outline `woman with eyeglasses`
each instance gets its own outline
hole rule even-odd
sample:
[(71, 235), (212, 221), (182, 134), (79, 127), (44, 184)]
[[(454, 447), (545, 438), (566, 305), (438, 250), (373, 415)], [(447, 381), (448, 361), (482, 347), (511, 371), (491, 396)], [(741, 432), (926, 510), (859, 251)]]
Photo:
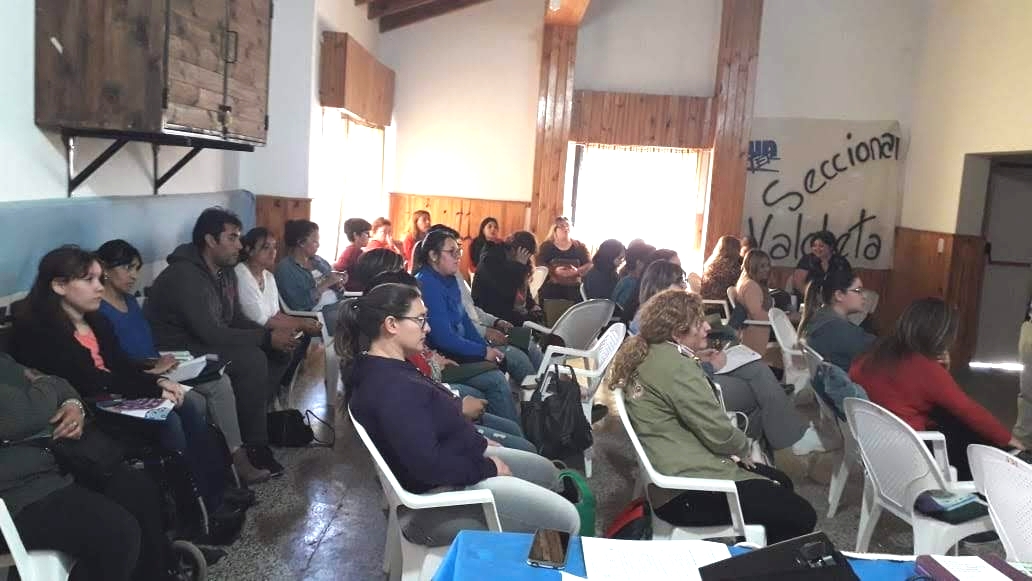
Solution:
[(1023, 450), (1024, 446), (1009, 430), (987, 410), (965, 394), (947, 370), (949, 349), (956, 338), (958, 321), (956, 312), (939, 298), (925, 298), (911, 303), (897, 321), (894, 333), (878, 341), (870, 351), (857, 358), (850, 370), (850, 378), (864, 387), (870, 400), (884, 407), (904, 421), (915, 430), (938, 430), (946, 436), (946, 445), (950, 464), (957, 468), (958, 481), (970, 481), (972, 477), (966, 449), (971, 444), (988, 445), (1003, 449)]
[[(501, 366), (505, 364), (506, 356), (503, 350), (489, 344), (479, 332), (464, 307), (456, 275), (463, 251), (453, 230), (441, 228), (431, 230), (420, 244), (414, 257), (414, 264), (419, 266), (415, 275), (421, 286), (423, 298), (429, 311), (429, 344), (444, 356), (461, 363), (485, 361)], [(515, 421), (518, 417), (508, 381), (500, 369), (493, 369), (469, 379), (467, 383), (483, 392), (488, 401), (488, 412)], [(529, 372), (525, 369), (509, 369), (520, 383)]]
[[(576, 534), (579, 529), (579, 516), (573, 505), (558, 493), (562, 489), (556, 467), (546, 458), (524, 451), (505, 448), (479, 434), (447, 388), (424, 375), (406, 359), (425, 352), (427, 334), (434, 330), (426, 321), (433, 316), (423, 301), (419, 290), (409, 285), (391, 283), (378, 285), (360, 298), (345, 302), (334, 343), (343, 365), (350, 367), (351, 412), (366, 431), (404, 489), (417, 494), (460, 489), (492, 491), (502, 530), (513, 532), (530, 532), (542, 527)], [(477, 505), (417, 511), (402, 522), (407, 537), (427, 546), (446, 546), (461, 529), (484, 528), (482, 507)], [(450, 237), (442, 249), (430, 251), (432, 261), (448, 255), (454, 241)], [(425, 241), (435, 245), (432, 232)]]
[(865, 306), (862, 281), (850, 270), (830, 270), (823, 280), (813, 281), (810, 285), (819, 285), (812, 292), (819, 290), (824, 305), (811, 316), (801, 330), (801, 337), (825, 359), (844, 370), (848, 371), (855, 357), (869, 348), (877, 338), (846, 319), (848, 315), (863, 312)]
[(549, 267), (548, 278), (539, 291), (540, 302), (551, 299), (566, 300), (576, 302), (581, 301), (580, 286), (582, 277), (593, 266), (586, 245), (570, 237), (571, 225), (565, 217), (557, 217), (550, 229), (546, 240), (541, 244), (535, 261), (537, 265)]
[[(776, 469), (749, 461), (750, 444), (746, 435), (728, 419), (695, 351), (709, 331), (699, 296), (679, 289), (667, 289), (649, 299), (640, 309), (641, 333), (624, 341), (611, 365), (609, 383), (611, 388), (622, 388), (628, 416), (646, 454), (656, 470), (665, 475), (735, 481), (745, 522), (765, 526), (768, 542), (774, 543), (812, 532), (817, 520), (813, 507), (795, 492), (788, 476)], [(674, 526), (711, 526), (729, 523), (731, 519), (725, 494), (693, 491), (686, 492), (650, 487), (649, 499), (657, 515)]]

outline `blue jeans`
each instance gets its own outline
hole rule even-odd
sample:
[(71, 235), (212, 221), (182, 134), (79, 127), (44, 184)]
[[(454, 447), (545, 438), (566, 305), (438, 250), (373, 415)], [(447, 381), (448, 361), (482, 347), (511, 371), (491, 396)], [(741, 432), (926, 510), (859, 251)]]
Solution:
[(527, 353), (514, 346), (510, 345), (501, 346), (500, 349), (505, 355), (505, 362), (506, 368), (511, 377), (517, 384), (521, 384), (525, 377), (535, 375), (543, 357), (540, 348), (533, 344)]
[(476, 421), (478, 433), (499, 443), (506, 448), (522, 450), (537, 454), (538, 450), (534, 445), (523, 437), (521, 428), (517, 423), (489, 413), (485, 413)]
[[(468, 386), (474, 388), (480, 392), (478, 396), (488, 401), (487, 409), (490, 413), (515, 422), (519, 421), (509, 382), (505, 375), (499, 369), (482, 373), (466, 380)], [(463, 393), (463, 395), (476, 395), (471, 393)]]
[(169, 415), (158, 430), (158, 438), (162, 447), (168, 451), (182, 453), (190, 469), (209, 512), (214, 512), (221, 504), (224, 485), (225, 466), (208, 426), (205, 412), (207, 403), (201, 395), (189, 391), (182, 406)]

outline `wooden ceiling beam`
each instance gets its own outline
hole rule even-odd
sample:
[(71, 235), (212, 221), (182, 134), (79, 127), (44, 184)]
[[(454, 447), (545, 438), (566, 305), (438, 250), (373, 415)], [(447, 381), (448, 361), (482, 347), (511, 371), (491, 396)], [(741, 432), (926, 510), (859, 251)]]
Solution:
[(382, 17), (379, 26), (380, 32), (385, 32), (409, 25), (461, 9), (488, 1), (489, 0), (436, 0), (433, 2), (422, 5), (407, 11)]
[(437, 0), (370, 0), (368, 3), (368, 10), (367, 15), (370, 20), (394, 14), (400, 13), (425, 5), (434, 3)]
[(548, 4), (546, 0), (546, 7), (545, 24), (552, 24), (570, 26), (579, 26), (583, 18), (590, 3), (590, 0), (561, 0), (559, 9), (554, 11), (547, 8)]

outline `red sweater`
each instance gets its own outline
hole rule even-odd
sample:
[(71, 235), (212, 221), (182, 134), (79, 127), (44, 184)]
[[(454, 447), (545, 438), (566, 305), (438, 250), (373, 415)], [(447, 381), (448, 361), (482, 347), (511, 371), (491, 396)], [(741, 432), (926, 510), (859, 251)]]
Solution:
[(937, 361), (918, 355), (912, 355), (900, 361), (893, 369), (861, 369), (864, 358), (858, 358), (850, 368), (850, 377), (865, 389), (871, 401), (887, 409), (918, 431), (936, 429), (928, 416), (937, 408), (954, 416), (992, 444), (1002, 447), (1007, 445), (1011, 438), (1010, 431), (989, 412), (965, 394), (952, 377)]

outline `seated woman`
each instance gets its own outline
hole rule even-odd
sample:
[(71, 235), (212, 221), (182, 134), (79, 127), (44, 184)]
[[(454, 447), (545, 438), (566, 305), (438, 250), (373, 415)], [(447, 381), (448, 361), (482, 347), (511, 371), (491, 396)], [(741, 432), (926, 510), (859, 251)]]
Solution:
[[(429, 344), (443, 355), (460, 363), (487, 361), (502, 365), (506, 358), (506, 353), (488, 343), (479, 333), (463, 306), (460, 288), (456, 276), (462, 251), (455, 236), (446, 229), (431, 229), (422, 242), (413, 260), (420, 267), (416, 275), (430, 311)], [(483, 392), (489, 401), (488, 409), (491, 413), (518, 422), (518, 417), (508, 381), (500, 370), (492, 370), (468, 379), (469, 384)], [(524, 355), (522, 359), (512, 358), (509, 370), (517, 382), (521, 382), (525, 376), (535, 371)]]
[(404, 260), (400, 254), (385, 248), (378, 248), (364, 252), (353, 269), (353, 274), (348, 281), (354, 283), (352, 287), (362, 292), (368, 290), (370, 282), (380, 273), (387, 272), (400, 271), (404, 269)]
[[(178, 364), (172, 355), (161, 356), (156, 349), (149, 322), (145, 318), (133, 293), (142, 263), (139, 251), (123, 239), (107, 241), (95, 252), (102, 265), (104, 289), (99, 311), (110, 323), (122, 349), (131, 360), (150, 374), (159, 375), (169, 372)], [(197, 384), (186, 396), (187, 400), (200, 398), (210, 417), (223, 433), (239, 478), (249, 484), (267, 480), (270, 475), (268, 471), (254, 467), (248, 458), (242, 442), (236, 409), (236, 400), (228, 374), (216, 380)]]
[[(771, 270), (770, 256), (762, 250), (752, 250), (746, 256), (743, 262), (741, 274), (736, 286), (737, 302), (744, 307), (747, 319), (758, 321), (769, 321), (768, 311), (773, 307), (773, 300), (770, 295), (768, 281)], [(742, 343), (762, 356), (767, 353), (767, 346), (770, 341), (772, 332), (770, 326), (762, 325), (747, 325), (739, 332)]]
[[(342, 360), (354, 360), (349, 383), (353, 391), (350, 408), (356, 420), (364, 427), (404, 489), (414, 494), (457, 489), (484, 489), (492, 491), (502, 530), (510, 532), (532, 532), (541, 527), (576, 533), (579, 529), (579, 516), (574, 506), (561, 495), (557, 467), (541, 456), (496, 445), (478, 433), (461, 412), (450, 392), (418, 371), (406, 358), (424, 351), (430, 324), (428, 311), (415, 287), (398, 284), (383, 284), (345, 305), (335, 339), (335, 347)], [(415, 511), (412, 523), (405, 523), (410, 538), (416, 538), (431, 546), (447, 545), (461, 529), (475, 527), (482, 519), (482, 508), (478, 506)]]
[(540, 322), (544, 315), (529, 291), (529, 278), (533, 269), (532, 256), (536, 253), (537, 243), (532, 233), (520, 231), (513, 234), (509, 240), (502, 244), (492, 244), (487, 246), (481, 258), (478, 274), (474, 279), (471, 291), (471, 296), (476, 306), (491, 315), (516, 325), (521, 325), (527, 321)]
[(277, 240), (266, 228), (258, 227), (250, 230), (241, 239), (240, 259), (234, 269), (238, 283), (237, 287), (240, 309), (246, 318), (271, 330), (286, 329), (293, 335), (300, 331), (305, 335), (292, 352), (290, 362), (282, 376), (280, 394), (287, 393), (295, 373), (308, 351), (311, 336), (321, 336), (322, 326), (316, 319), (290, 316), (282, 312), (277, 284), (271, 271), (276, 266)]
[[(812, 532), (817, 519), (814, 509), (807, 501), (795, 493), (788, 475), (770, 467), (752, 464), (748, 459), (749, 439), (727, 419), (694, 351), (694, 347), (704, 340), (709, 327), (704, 318), (701, 299), (696, 295), (673, 289), (660, 292), (643, 305), (640, 312), (641, 334), (625, 340), (611, 366), (610, 387), (621, 387), (631, 422), (651, 463), (663, 475), (734, 480), (746, 523), (764, 525), (769, 543), (774, 543)], [(713, 526), (730, 522), (730, 513), (724, 494), (709, 492), (678, 492), (649, 487), (648, 495), (657, 516), (677, 526)]]
[(625, 258), (625, 249), (622, 243), (614, 239), (610, 239), (602, 242), (592, 259), (592, 268), (583, 276), (583, 286), (585, 294), (588, 299), (611, 299), (619, 278), (617, 272)]
[(685, 271), (678, 265), (664, 260), (660, 260), (652, 263), (645, 269), (639, 284), (639, 291), (634, 301), (635, 312), (629, 326), (629, 332), (636, 335), (639, 331), (639, 321), (637, 315), (638, 305), (643, 304), (650, 298), (663, 290), (676, 289), (684, 291), (688, 289)]
[(801, 328), (800, 336), (815, 350), (827, 360), (844, 370), (849, 370), (855, 357), (869, 348), (877, 338), (846, 319), (848, 315), (864, 311), (863, 282), (849, 270), (836, 269), (829, 272), (823, 280), (810, 283), (817, 286), (814, 291), (819, 290), (823, 306), (814, 313)]
[(718, 241), (710, 257), (706, 260), (701, 278), (702, 279), (701, 294), (704, 299), (719, 300), (727, 300), (726, 289), (736, 285), (742, 273), (742, 263), (744, 255), (740, 256), (741, 243), (739, 239), (733, 236), (723, 236)]
[(343, 292), (348, 275), (334, 272), (328, 262), (316, 254), (319, 247), (319, 228), (315, 223), (307, 220), (289, 220), (284, 226), (284, 241), (287, 248), (287, 255), (278, 262), (274, 275), (280, 295), (289, 309), (301, 311), (311, 311), (320, 310), (323, 314), (325, 323), (330, 330), (334, 329), (340, 297), (338, 293)]
[(378, 217), (371, 223), (371, 233), (368, 242), (364, 248), (367, 253), (372, 250), (381, 249), (388, 249), (402, 256), (403, 252), (399, 243), (392, 236), (393, 229), (391, 221), (384, 217)]
[(948, 351), (956, 337), (958, 320), (955, 311), (938, 298), (926, 298), (911, 303), (897, 321), (894, 333), (882, 339), (868, 352), (857, 358), (850, 369), (850, 377), (864, 388), (871, 401), (886, 408), (916, 430), (938, 430), (946, 436), (946, 446), (950, 463), (957, 469), (959, 481), (970, 481), (972, 477), (967, 455), (967, 447), (973, 443), (1022, 450), (1024, 446), (1008, 429), (987, 410), (971, 399), (955, 381), (942, 363), (948, 364)]
[(545, 241), (541, 244), (535, 261), (537, 265), (549, 267), (548, 277), (539, 291), (539, 303), (551, 299), (579, 302), (581, 298), (579, 289), (582, 277), (591, 267), (591, 261), (586, 246), (570, 236), (571, 224), (565, 217), (556, 217)]
[[(726, 353), (709, 347), (707, 337), (703, 336), (698, 344), (692, 347), (708, 378), (721, 386), (727, 410), (744, 414), (748, 419), (747, 435), (755, 439), (762, 440), (771, 451), (791, 447), (793, 454), (800, 456), (825, 451), (813, 423), (807, 423), (795, 408), (793, 401), (784, 391), (768, 365), (761, 361), (753, 361), (730, 371), (721, 373), (722, 368), (728, 363)], [(687, 290), (683, 271), (675, 265), (660, 261), (647, 269), (639, 299), (643, 304), (664, 290)]]
[(792, 276), (793, 291), (800, 297), (808, 284), (815, 281), (821, 281), (829, 274), (836, 271), (852, 271), (851, 266), (847, 259), (838, 253), (836, 237), (832, 232), (825, 230), (813, 234), (810, 244), (811, 252), (801, 257)]
[(619, 272), (620, 277), (613, 291), (611, 297), (625, 315), (632, 306), (637, 304), (637, 298), (639, 291), (639, 285), (642, 274), (648, 265), (644, 260), (657, 249), (644, 243), (639, 244), (632, 244), (626, 248), (624, 265)]
[(470, 258), (472, 270), (475, 272), (478, 270), (483, 251), (490, 244), (499, 244), (503, 242), (500, 232), (500, 228), (497, 219), (490, 217), (486, 217), (480, 224), (478, 235), (470, 244)]
[(369, 241), (372, 227), (369, 222), (361, 218), (351, 218), (344, 222), (343, 228), (349, 244), (343, 251), (333, 266), (334, 271), (348, 273), (348, 280), (345, 285), (346, 290), (354, 292), (362, 290), (353, 287), (353, 270)]
[[(27, 550), (56, 550), (73, 557), (76, 562), (70, 578), (94, 581), (127, 581), (133, 577), (141, 550), (141, 528), (134, 515), (108, 497), (74, 483), (71, 476), (62, 474), (52, 454), (47, 452), (47, 447), (65, 438), (74, 440), (81, 437), (85, 415), (78, 393), (63, 379), (36, 374), (17, 364), (5, 354), (0, 354), (0, 442), (0, 495), (10, 512), (19, 535)], [(6, 552), (6, 547), (0, 538), (0, 553)]]
[(157, 422), (104, 413), (97, 417), (106, 424), (145, 438), (155, 437), (166, 451), (183, 455), (211, 514), (226, 527), (239, 526), (244, 516), (243, 512), (224, 501), (225, 473), (220, 454), (211, 438), (206, 422), (204, 401), (193, 398), (187, 399), (184, 386), (158, 375), (146, 373), (133, 364), (120, 346), (111, 324), (99, 312), (104, 290), (101, 265), (94, 255), (74, 246), (65, 246), (49, 252), (40, 262), (37, 277), (26, 299), (15, 312), (13, 344), (15, 358), (24, 365), (66, 379), (87, 399), (105, 398), (117, 393), (127, 398), (160, 398), (174, 402), (175, 408), (164, 421)]
[[(537, 453), (536, 447), (524, 438), (522, 430), (517, 422), (486, 412), (487, 400), (483, 393), (471, 386), (454, 382), (444, 384), (456, 397), (456, 402), (465, 417), (476, 424), (479, 433), (489, 439), (499, 442), (502, 446)], [(434, 382), (442, 382), (442, 369), (459, 366), (459, 364), (427, 348), (424, 352), (410, 356), (406, 359)], [(382, 272), (371, 280), (370, 288), (389, 283), (404, 284), (418, 288), (418, 281), (409, 273), (399, 270)], [(341, 375), (350, 374), (350, 370), (344, 370)]]
[(417, 210), (412, 213), (412, 220), (403, 242), (403, 254), (410, 271), (414, 273), (416, 269), (412, 267), (415, 245), (423, 240), (431, 227), (431, 214), (425, 210)]

